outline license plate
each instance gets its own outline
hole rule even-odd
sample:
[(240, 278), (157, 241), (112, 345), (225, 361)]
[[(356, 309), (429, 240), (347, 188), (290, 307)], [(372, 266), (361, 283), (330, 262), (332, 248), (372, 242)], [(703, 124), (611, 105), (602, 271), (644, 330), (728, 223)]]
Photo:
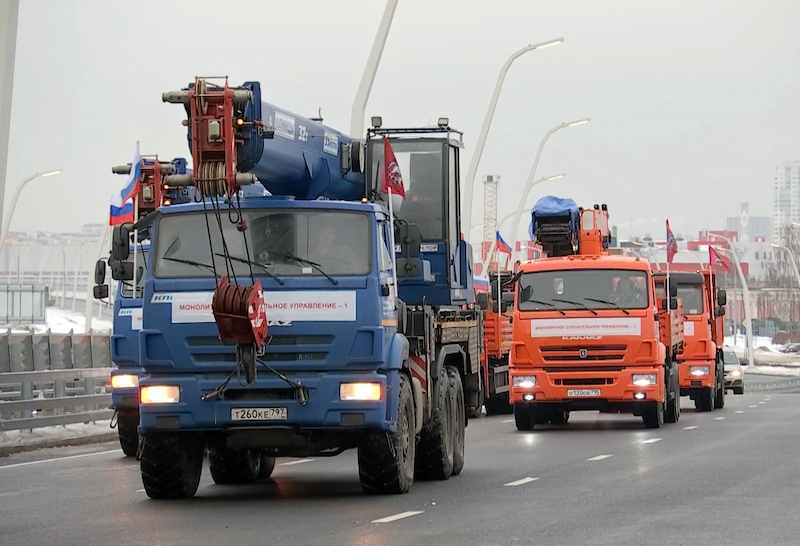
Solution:
[(287, 409), (282, 407), (280, 408), (237, 408), (231, 409), (231, 420), (287, 420)]
[(567, 391), (567, 395), (570, 397), (598, 397), (602, 394), (600, 389), (572, 389)]

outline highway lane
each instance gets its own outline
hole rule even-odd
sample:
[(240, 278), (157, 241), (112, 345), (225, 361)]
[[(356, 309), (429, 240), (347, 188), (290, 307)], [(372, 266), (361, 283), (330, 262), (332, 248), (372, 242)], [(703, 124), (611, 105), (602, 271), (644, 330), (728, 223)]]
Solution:
[(407, 496), (365, 497), (358, 486), (355, 452), (328, 459), (280, 460), (272, 480), (250, 486), (214, 486), (206, 468), (197, 498), (178, 502), (151, 501), (143, 492), (136, 461), (123, 458), (114, 444), (33, 452), (0, 460), (0, 496), (4, 508), (0, 526), (0, 544), (184, 544), (201, 542), (258, 544), (499, 544), (520, 543), (579, 544), (796, 544), (800, 523), (794, 514), (800, 492), (800, 475), (795, 471), (800, 397), (790, 394), (757, 393), (727, 397), (726, 408), (710, 413), (695, 413), (686, 397), (680, 422), (658, 430), (645, 430), (638, 417), (574, 412), (567, 427), (542, 427), (530, 433), (518, 433), (507, 415), (470, 421), (467, 437), (467, 463), (462, 475), (443, 482), (417, 482)]

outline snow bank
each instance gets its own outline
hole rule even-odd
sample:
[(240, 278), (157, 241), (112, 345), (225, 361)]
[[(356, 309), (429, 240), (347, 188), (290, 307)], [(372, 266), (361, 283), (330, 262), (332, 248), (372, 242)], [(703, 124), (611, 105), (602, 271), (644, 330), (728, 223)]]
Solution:
[(116, 435), (116, 430), (110, 428), (110, 419), (86, 424), (82, 423), (36, 428), (29, 430), (20, 430), (0, 432), (0, 449), (6, 449), (19, 447), (32, 448), (50, 446), (77, 440), (85, 441), (91, 438), (109, 439), (108, 435)]
[[(14, 333), (31, 333), (42, 334), (46, 333), (48, 329), (53, 333), (66, 334), (72, 331), (77, 334), (80, 333), (86, 333), (85, 327), (85, 315), (57, 308), (48, 308), (46, 311), (46, 325), (10, 325), (0, 328), (3, 330), (9, 329)], [(112, 326), (112, 322), (104, 319), (92, 318), (91, 328), (93, 332), (106, 334), (111, 332)]]

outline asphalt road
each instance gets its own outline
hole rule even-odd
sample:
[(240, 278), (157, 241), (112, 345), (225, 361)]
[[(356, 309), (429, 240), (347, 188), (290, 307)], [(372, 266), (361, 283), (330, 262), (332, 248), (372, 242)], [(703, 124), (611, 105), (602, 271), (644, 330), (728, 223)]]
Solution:
[(0, 544), (160, 545), (175, 544), (315, 544), (336, 545), (433, 544), (662, 545), (794, 545), (800, 543), (800, 472), (796, 471), (799, 448), (800, 395), (753, 393), (728, 397), (725, 409), (698, 414), (685, 396), (681, 421), (658, 430), (644, 430), (641, 419), (626, 415), (573, 413), (568, 426), (539, 427), (531, 433), (518, 433), (508, 415), (472, 420), (467, 430), (466, 465), (462, 474), (445, 482), (416, 482), (409, 495), (373, 497), (361, 493), (354, 451), (329, 459), (280, 459), (272, 480), (248, 486), (214, 486), (206, 467), (197, 498), (181, 501), (152, 501), (143, 492), (137, 462), (123, 457), (116, 444), (43, 450), (0, 459)]

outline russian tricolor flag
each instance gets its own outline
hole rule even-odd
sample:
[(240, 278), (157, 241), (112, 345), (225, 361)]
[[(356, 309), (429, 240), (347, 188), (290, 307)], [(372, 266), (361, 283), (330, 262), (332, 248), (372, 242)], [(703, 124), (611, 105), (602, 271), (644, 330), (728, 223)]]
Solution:
[(505, 242), (498, 231), (496, 231), (496, 244), (498, 252), (506, 253), (508, 256), (512, 256), (512, 250), (510, 246)]
[(134, 205), (133, 201), (139, 193), (140, 187), (141, 161), (138, 142), (137, 140), (134, 158), (131, 165), (131, 169), (126, 186), (118, 193), (111, 194), (111, 199), (109, 225), (114, 226), (126, 223), (130, 223), (134, 222)]

